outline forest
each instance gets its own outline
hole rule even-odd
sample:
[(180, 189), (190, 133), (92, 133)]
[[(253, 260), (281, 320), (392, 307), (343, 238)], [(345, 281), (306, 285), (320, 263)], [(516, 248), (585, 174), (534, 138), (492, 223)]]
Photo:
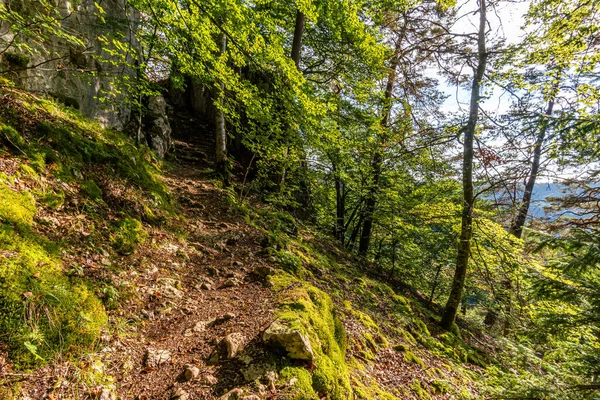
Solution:
[(298, 0), (292, 3), (278, 0), (0, 0), (0, 398), (15, 399), (600, 399), (600, 0)]

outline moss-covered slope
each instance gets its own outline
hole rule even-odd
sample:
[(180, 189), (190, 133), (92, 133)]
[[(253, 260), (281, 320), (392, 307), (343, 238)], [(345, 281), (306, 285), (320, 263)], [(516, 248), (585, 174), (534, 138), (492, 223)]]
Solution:
[(101, 277), (90, 273), (101, 260), (102, 254), (132, 252), (145, 238), (143, 222), (157, 225), (173, 209), (171, 199), (160, 179), (158, 162), (150, 152), (138, 150), (130, 140), (120, 133), (104, 129), (82, 117), (76, 112), (53, 101), (19, 91), (2, 81), (0, 109), (0, 340), (8, 344), (10, 358), (17, 367), (26, 368), (48, 361), (59, 355), (67, 355), (90, 350), (108, 321), (105, 309), (111, 301), (111, 290)]

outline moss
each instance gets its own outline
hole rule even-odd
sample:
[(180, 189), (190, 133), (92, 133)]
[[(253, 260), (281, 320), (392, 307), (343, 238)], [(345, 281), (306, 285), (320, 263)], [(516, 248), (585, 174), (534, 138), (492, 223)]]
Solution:
[(13, 191), (4, 184), (0, 182), (0, 221), (3, 221), (13, 225), (31, 225), (37, 210), (35, 205), (35, 201), (31, 193), (27, 191), (23, 191), (19, 193)]
[(111, 244), (115, 250), (122, 254), (130, 254), (134, 252), (137, 246), (145, 241), (148, 235), (145, 231), (141, 222), (138, 220), (130, 218), (126, 218), (118, 223), (115, 231), (111, 236)]
[(30, 61), (30, 58), (25, 55), (21, 54), (13, 53), (5, 53), (4, 56), (5, 60), (10, 64), (15, 67), (22, 68), (26, 68)]
[(8, 225), (0, 224), (0, 246), (8, 256), (0, 256), (0, 331), (7, 332), (10, 356), (19, 368), (37, 364), (53, 357), (57, 354), (91, 346), (107, 320), (102, 304), (83, 280), (65, 276), (59, 263), (58, 247), (29, 231), (22, 229), (17, 232)]
[(325, 395), (331, 399), (345, 399), (350, 392), (349, 371), (345, 361), (345, 334), (340, 333), (343, 327), (336, 315), (333, 302), (327, 294), (315, 287), (301, 281), (287, 273), (282, 272), (269, 278), (275, 290), (279, 292), (278, 309), (275, 317), (289, 321), (294, 329), (298, 329), (309, 337), (314, 353), (314, 363), (316, 367), (312, 375), (312, 387), (316, 393)]
[(408, 350), (408, 347), (404, 344), (400, 343), (393, 346), (392, 349), (396, 351), (404, 352)]
[(410, 351), (405, 351), (403, 357), (405, 362), (413, 363), (418, 365), (423, 368), (425, 368), (425, 363), (420, 358), (415, 355)]
[(421, 400), (428, 400), (432, 398), (429, 394), (421, 384), (420, 380), (414, 379), (410, 385), (410, 387), (413, 391), (417, 398)]
[(39, 203), (45, 207), (52, 209), (59, 209), (64, 205), (65, 201), (65, 195), (64, 191), (58, 190), (49, 190), (44, 192), (40, 191), (35, 192), (36, 197)]
[(37, 179), (39, 176), (36, 170), (30, 166), (26, 164), (21, 164), (19, 167), (19, 171), (22, 176), (28, 177), (32, 178)]
[(430, 385), (434, 394), (445, 394), (451, 392), (452, 388), (451, 387), (446, 381), (440, 380), (434, 380)]
[(85, 195), (94, 200), (98, 200), (102, 198), (102, 191), (94, 181), (90, 180), (85, 180), (81, 182), (81, 190)]
[(288, 366), (279, 371), (280, 380), (285, 384), (289, 383), (292, 379), (296, 379), (296, 381), (291, 388), (291, 398), (295, 400), (310, 400), (319, 399), (312, 386), (312, 377), (309, 371), (304, 368), (298, 367), (290, 367)]

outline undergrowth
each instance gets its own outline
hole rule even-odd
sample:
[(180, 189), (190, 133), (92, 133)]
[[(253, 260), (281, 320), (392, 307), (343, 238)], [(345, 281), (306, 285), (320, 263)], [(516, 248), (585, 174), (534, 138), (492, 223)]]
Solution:
[[(89, 247), (97, 249), (109, 242), (119, 254), (131, 254), (147, 238), (144, 223), (159, 224), (175, 212), (174, 203), (160, 177), (160, 163), (150, 151), (136, 148), (133, 142), (121, 133), (103, 129), (97, 124), (82, 117), (75, 111), (47, 99), (37, 97), (5, 86), (2, 90), (3, 101), (0, 105), (0, 340), (8, 345), (9, 355), (16, 369), (27, 369), (38, 366), (58, 356), (76, 356), (92, 350), (107, 322), (106, 307), (112, 308), (116, 294), (109, 282), (102, 282), (86, 276), (82, 266), (71, 260)], [(71, 232), (56, 233), (55, 215), (74, 221)]]

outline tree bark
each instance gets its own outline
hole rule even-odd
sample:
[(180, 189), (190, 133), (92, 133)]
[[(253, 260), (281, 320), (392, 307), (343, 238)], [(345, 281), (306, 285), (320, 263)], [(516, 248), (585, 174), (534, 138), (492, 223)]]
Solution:
[(532, 195), (535, 185), (539, 169), (542, 151), (542, 147), (544, 142), (548, 126), (548, 118), (552, 115), (554, 104), (554, 97), (548, 101), (547, 107), (542, 124), (533, 149), (533, 160), (526, 184), (521, 203), (512, 225), (510, 231), (516, 238), (521, 238), (524, 226), (530, 207)]
[[(220, 105), (216, 107), (215, 118), (216, 158), (216, 171), (221, 174), (225, 183), (228, 183), (228, 170), (227, 147), (227, 136), (225, 126), (225, 118), (223, 110), (222, 110), (225, 92), (225, 87), (224, 82), (219, 83), (220, 88), (219, 99)], [(220, 38), (220, 49), (222, 55), (226, 52), (227, 38), (225, 34), (223, 33)]]
[(443, 312), (440, 324), (443, 329), (450, 330), (455, 320), (457, 312), (460, 306), (464, 288), (470, 253), (470, 247), (473, 229), (472, 224), (474, 201), (473, 170), (473, 160), (474, 154), (473, 150), (474, 136), (478, 119), (480, 94), (480, 87), (485, 71), (487, 60), (487, 55), (485, 38), (486, 18), (486, 0), (479, 0), (479, 23), (477, 48), (478, 54), (477, 66), (474, 72), (470, 101), (470, 109), (468, 122), (464, 129), (463, 160), (462, 168), (463, 172), (463, 203), (461, 227), (461, 232), (458, 245), (456, 264), (451, 291)]
[(305, 14), (298, 9), (296, 15), (295, 27), (291, 52), (291, 58), (294, 62), (297, 68), (299, 69), (300, 59), (301, 57), (302, 41), (305, 24)]

